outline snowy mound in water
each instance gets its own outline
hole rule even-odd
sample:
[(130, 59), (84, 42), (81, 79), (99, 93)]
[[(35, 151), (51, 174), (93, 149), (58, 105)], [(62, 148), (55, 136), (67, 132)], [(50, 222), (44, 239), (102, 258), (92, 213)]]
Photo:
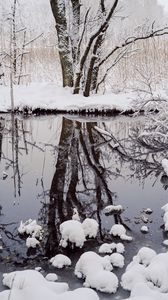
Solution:
[(28, 237), (26, 240), (26, 245), (29, 249), (31, 247), (32, 248), (36, 248), (36, 245), (37, 247), (40, 243), (36, 238), (32, 237)]
[(36, 220), (35, 220), (30, 219), (25, 222), (22, 221), (21, 220), (20, 225), (18, 228), (18, 232), (21, 234), (25, 234), (30, 235), (34, 238), (42, 238), (42, 227), (39, 225), (38, 225)]
[(160, 299), (164, 300), (168, 299), (168, 253), (161, 253), (157, 255), (154, 250), (146, 247), (143, 247), (133, 259), (133, 261), (128, 265), (125, 273), (123, 274), (121, 284), (124, 289), (131, 291), (131, 299), (137, 299), (142, 300), (146, 299), (153, 300), (160, 300)]
[(97, 236), (98, 228), (98, 224), (96, 220), (89, 218), (87, 218), (83, 221), (82, 226), (82, 227), (84, 231), (85, 237), (94, 238)]
[(104, 208), (104, 212), (105, 214), (116, 213), (120, 213), (124, 210), (123, 209), (122, 205), (109, 205)]
[(163, 220), (164, 222), (164, 227), (165, 231), (168, 231), (168, 204), (165, 205), (161, 208), (164, 212)]
[(132, 237), (127, 235), (126, 232), (126, 230), (124, 226), (120, 224), (117, 224), (113, 225), (110, 231), (110, 234), (114, 235), (112, 236), (116, 236), (120, 237), (121, 240), (132, 241)]
[(79, 278), (83, 278), (85, 279), (84, 286), (87, 287), (91, 287), (96, 289), (102, 292), (111, 293), (115, 293), (118, 287), (118, 279), (116, 275), (114, 273), (110, 272), (112, 269), (112, 265), (111, 265), (109, 257), (102, 257), (95, 253), (96, 252), (91, 252), (86, 252), (82, 254), (75, 267), (75, 275)]
[(116, 253), (112, 253), (114, 254), (111, 254), (109, 258), (112, 265), (115, 267), (123, 268), (124, 266), (124, 258), (122, 254)]
[(161, 165), (162, 163), (162, 166), (164, 170), (164, 171), (168, 177), (168, 159), (163, 159)]
[(68, 284), (66, 283), (48, 282), (39, 272), (32, 270), (26, 270), (24, 271), (18, 271), (3, 275), (3, 284), (7, 286), (11, 290), (6, 290), (0, 293), (0, 299), (7, 300), (11, 299), (14, 300), (47, 300), (45, 299), (54, 300), (79, 300), (77, 299), (84, 300), (98, 300), (99, 298), (94, 290), (81, 288), (73, 291), (68, 291)]
[(65, 248), (68, 246), (68, 242), (72, 243), (72, 247), (76, 246), (82, 248), (86, 239), (86, 237), (93, 238), (97, 237), (98, 228), (98, 224), (96, 220), (90, 218), (86, 218), (82, 224), (78, 219), (79, 217), (76, 209), (73, 212), (72, 220), (70, 220), (63, 222), (60, 226), (60, 230), (61, 236), (60, 245)]
[(62, 268), (66, 266), (70, 266), (71, 264), (71, 260), (66, 256), (62, 254), (57, 254), (56, 256), (50, 259), (50, 261), (52, 265), (53, 266), (58, 268)]
[(60, 228), (61, 238), (60, 245), (65, 248), (66, 248), (68, 244), (68, 242), (72, 242), (72, 246), (74, 246), (82, 248), (86, 239), (85, 238), (84, 229), (83, 231), (82, 225), (81, 223), (75, 220), (69, 220), (64, 222), (60, 225)]
[(121, 243), (113, 243), (107, 244), (109, 243), (105, 243), (101, 245), (99, 249), (99, 253), (111, 254), (114, 250), (115, 251), (118, 253), (122, 253), (120, 254), (124, 253), (125, 249), (124, 245)]

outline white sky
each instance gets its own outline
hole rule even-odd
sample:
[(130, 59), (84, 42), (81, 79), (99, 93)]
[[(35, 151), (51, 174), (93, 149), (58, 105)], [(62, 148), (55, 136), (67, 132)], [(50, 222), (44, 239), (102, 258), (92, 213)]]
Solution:
[(165, 11), (168, 12), (168, 0), (158, 0), (158, 3), (164, 6)]

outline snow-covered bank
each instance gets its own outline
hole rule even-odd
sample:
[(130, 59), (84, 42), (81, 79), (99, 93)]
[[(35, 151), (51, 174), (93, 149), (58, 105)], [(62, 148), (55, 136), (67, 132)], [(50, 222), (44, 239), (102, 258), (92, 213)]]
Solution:
[[(54, 84), (44, 83), (36, 83), (26, 86), (15, 86), (14, 91), (15, 107), (23, 108), (25, 106), (31, 107), (32, 109), (39, 108), (50, 109), (65, 110), (92, 109), (98, 109), (100, 110), (105, 109), (109, 109), (128, 110), (131, 108), (131, 104), (132, 100), (136, 97), (135, 93), (108, 94), (99, 96), (92, 96), (88, 98), (84, 97), (80, 95), (73, 95), (69, 88), (64, 88), (58, 87)], [(10, 91), (9, 87), (4, 86), (0, 86), (0, 111), (5, 111), (9, 110), (11, 106), (10, 101)]]

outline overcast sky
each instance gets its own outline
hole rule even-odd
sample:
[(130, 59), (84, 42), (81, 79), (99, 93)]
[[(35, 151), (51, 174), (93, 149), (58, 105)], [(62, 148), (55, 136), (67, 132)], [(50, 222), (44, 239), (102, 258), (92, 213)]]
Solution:
[(158, 3), (164, 6), (165, 11), (168, 12), (168, 0), (158, 0)]

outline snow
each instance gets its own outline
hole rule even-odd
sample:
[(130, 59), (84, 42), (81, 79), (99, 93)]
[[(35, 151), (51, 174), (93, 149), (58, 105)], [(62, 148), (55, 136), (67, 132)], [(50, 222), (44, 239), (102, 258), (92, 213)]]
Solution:
[(117, 253), (122, 253), (120, 254), (124, 253), (125, 249), (124, 245), (121, 243), (105, 243), (101, 245), (99, 249), (99, 253), (103, 253), (102, 254), (104, 253), (111, 254), (115, 249)]
[(66, 256), (62, 254), (57, 254), (57, 255), (51, 258), (50, 261), (52, 265), (53, 266), (57, 268), (61, 268), (60, 269), (66, 266), (70, 266), (71, 264), (71, 260)]
[(142, 226), (141, 228), (141, 232), (144, 233), (148, 233), (149, 232), (149, 228), (146, 226)]
[(83, 228), (81, 223), (75, 220), (70, 220), (63, 222), (60, 226), (60, 230), (61, 236), (60, 245), (65, 248), (67, 247), (69, 241), (70, 242), (71, 242), (73, 247), (74, 245), (77, 247), (82, 248), (86, 239), (85, 240), (85, 236)]
[(163, 210), (164, 210), (163, 220), (164, 222), (164, 227), (165, 231), (168, 231), (168, 204), (167, 204), (162, 207), (160, 208)]
[(167, 239), (163, 241), (163, 245), (168, 246), (168, 239)]
[(116, 267), (123, 268), (124, 266), (124, 256), (122, 254), (116, 253), (114, 253), (110, 255), (110, 261), (114, 267)]
[[(23, 85), (13, 87), (14, 91), (15, 107), (21, 107), (28, 106), (34, 108), (41, 107), (39, 108), (50, 109), (66, 110), (77, 109), (100, 109), (98, 110), (107, 109), (113, 109), (126, 110), (130, 109), (132, 99), (136, 99), (136, 94), (133, 92), (129, 92), (117, 94), (112, 93), (104, 95), (93, 95), (89, 97), (89, 99), (80, 95), (73, 95), (71, 89), (58, 87), (55, 83), (33, 83), (27, 86)], [(10, 97), (10, 91), (9, 87), (5, 86), (0, 86), (0, 96), (1, 100), (0, 105), (0, 111), (6, 111), (11, 108)]]
[(22, 271), (18, 271), (6, 274), (3, 275), (3, 284), (11, 289), (0, 292), (0, 299), (5, 300), (11, 299), (14, 300), (38, 300), (36, 299), (43, 300), (49, 299), (52, 300), (79, 300), (77, 299), (84, 300), (98, 300), (99, 298), (93, 290), (85, 288), (80, 288), (73, 291), (68, 291), (68, 283), (59, 282), (54, 282), (48, 281), (38, 272), (34, 270), (26, 270)]
[(18, 226), (18, 231), (21, 235), (22, 234), (32, 235), (32, 237), (37, 238), (35, 237), (41, 238), (42, 234), (42, 227), (39, 225), (38, 225), (36, 220), (35, 220), (30, 219), (25, 222), (21, 221), (20, 224), (19, 228)]
[(45, 277), (46, 280), (49, 281), (54, 282), (58, 280), (58, 276), (54, 273), (48, 273)]
[(114, 273), (110, 272), (112, 269), (112, 265), (111, 265), (109, 257), (102, 257), (95, 253), (95, 252), (90, 251), (83, 254), (82, 254), (77, 263), (75, 267), (75, 275), (79, 278), (83, 278), (85, 279), (84, 286), (87, 287), (91, 287), (103, 292), (110, 293), (115, 293), (118, 287), (118, 279), (116, 275)]
[(168, 159), (163, 159), (162, 162), (162, 166), (164, 170), (164, 171), (168, 177)]
[(80, 219), (78, 211), (75, 207), (73, 210), (73, 213), (72, 220), (80, 221)]
[(83, 221), (82, 226), (82, 227), (84, 231), (85, 237), (94, 238), (97, 236), (98, 228), (99, 226), (96, 220), (89, 218), (87, 218)]
[(126, 271), (122, 276), (121, 280), (121, 284), (124, 289), (131, 291), (131, 297), (127, 299), (137, 299), (141, 300), (148, 299), (153, 300), (151, 299), (157, 300), (161, 299), (165, 300), (168, 299), (168, 253), (161, 253), (157, 254), (154, 250), (146, 247), (142, 247), (139, 251), (130, 264), (127, 266)]
[(104, 213), (111, 213), (122, 212), (123, 210), (123, 209), (122, 205), (109, 205), (104, 208)]
[(33, 238), (29, 237), (26, 239), (26, 245), (28, 248), (33, 247), (31, 248), (36, 248), (36, 245), (37, 247), (40, 243), (37, 239), (32, 237)]
[(120, 224), (117, 224), (113, 225), (110, 231), (110, 234), (114, 235), (112, 236), (116, 236), (120, 237), (121, 240), (132, 241), (132, 237), (127, 235), (126, 232), (126, 230), (124, 226)]

